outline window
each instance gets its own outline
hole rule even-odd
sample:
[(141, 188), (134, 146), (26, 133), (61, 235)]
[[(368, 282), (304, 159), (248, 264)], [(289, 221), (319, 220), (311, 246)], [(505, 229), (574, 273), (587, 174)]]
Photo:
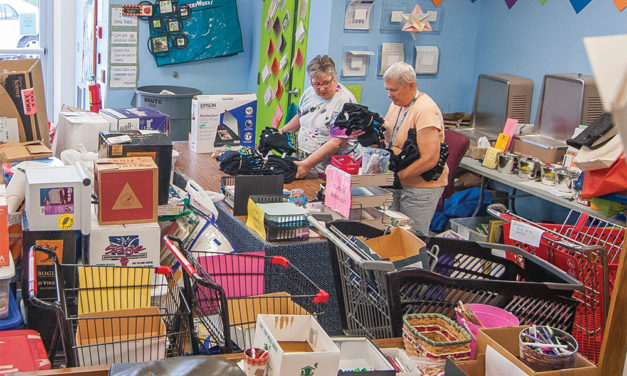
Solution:
[[(39, 0), (0, 0), (0, 36), (0, 54), (2, 59), (16, 58), (20, 58), (24, 55), (40, 54), (44, 51), (32, 51), (32, 49), (40, 49), (39, 37), (40, 23), (39, 24), (40, 15)], [(26, 48), (31, 49), (31, 51), (22, 51), (18, 50)]]

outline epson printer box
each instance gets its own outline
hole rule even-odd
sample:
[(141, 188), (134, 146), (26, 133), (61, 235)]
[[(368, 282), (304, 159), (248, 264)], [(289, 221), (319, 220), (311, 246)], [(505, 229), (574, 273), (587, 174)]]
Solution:
[(257, 101), (255, 94), (225, 94), (223, 95), (198, 95), (192, 99), (191, 150), (197, 153), (206, 153), (223, 150), (230, 148), (248, 147), (255, 148), (256, 111)]
[(143, 107), (133, 108), (111, 109), (106, 108), (99, 111), (99, 115), (105, 118), (110, 124), (109, 130), (114, 131), (145, 130), (158, 130), (166, 134), (169, 134), (169, 116), (152, 108)]

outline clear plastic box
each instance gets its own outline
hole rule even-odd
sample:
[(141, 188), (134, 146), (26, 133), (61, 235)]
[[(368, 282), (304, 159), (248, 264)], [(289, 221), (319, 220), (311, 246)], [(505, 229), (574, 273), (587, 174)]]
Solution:
[(9, 313), (9, 286), (11, 279), (15, 274), (15, 271), (13, 261), (11, 257), (9, 257), (10, 265), (4, 267), (0, 267), (0, 319), (3, 319), (7, 317)]

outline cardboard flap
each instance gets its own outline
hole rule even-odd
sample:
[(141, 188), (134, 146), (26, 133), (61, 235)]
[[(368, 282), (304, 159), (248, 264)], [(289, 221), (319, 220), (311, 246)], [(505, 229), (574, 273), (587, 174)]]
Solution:
[(9, 142), (0, 146), (0, 162), (13, 162), (36, 159), (44, 158), (53, 156), (51, 150), (40, 141), (32, 141), (28, 142)]
[(78, 326), (76, 334), (76, 342), (78, 346), (98, 344), (137, 339), (149, 339), (152, 337), (162, 336), (166, 334), (166, 329), (158, 307), (150, 307), (115, 310), (82, 314), (78, 316)]
[(25, 146), (29, 153), (34, 155), (35, 154), (39, 154), (50, 153), (50, 149), (44, 145), (39, 142), (32, 142), (30, 143), (26, 143)]

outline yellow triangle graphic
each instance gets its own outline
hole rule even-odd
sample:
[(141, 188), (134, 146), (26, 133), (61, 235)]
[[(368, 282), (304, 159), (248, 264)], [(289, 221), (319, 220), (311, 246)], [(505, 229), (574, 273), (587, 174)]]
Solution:
[(143, 208), (143, 207), (132, 189), (128, 183), (126, 183), (115, 202), (111, 210), (135, 209), (139, 209)]

